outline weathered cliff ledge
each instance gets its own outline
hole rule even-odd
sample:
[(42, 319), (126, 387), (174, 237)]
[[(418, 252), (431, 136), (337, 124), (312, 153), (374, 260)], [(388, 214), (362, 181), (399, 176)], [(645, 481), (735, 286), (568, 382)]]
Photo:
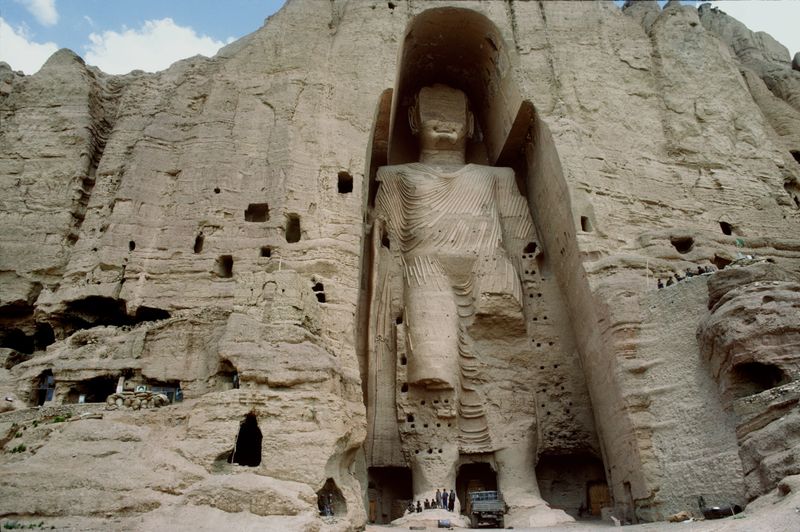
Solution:
[[(400, 79), (481, 80), (495, 92), (467, 87), (484, 141), (476, 155), (482, 164), (513, 167), (538, 236), (535, 247), (520, 256), (528, 347), (518, 353), (494, 338), (507, 358), (482, 365), (481, 385), (496, 385), (490, 423), (530, 425), (536, 436), (525, 481), (535, 480), (545, 502), (573, 514), (594, 509), (586, 493), (591, 482), (597, 502), (628, 522), (659, 520), (682, 510), (700, 514), (699, 495), (711, 505), (745, 504), (798, 472), (796, 374), (800, 244), (800, 78), (796, 60), (777, 42), (710, 8), (636, 1), (621, 11), (612, 2), (396, 1), (291, 1), (259, 29), (210, 58), (190, 57), (157, 74), (106, 75), (66, 50), (58, 51), (36, 75), (20, 76), (0, 64), (0, 217), (0, 393), (6, 414), (0, 414), (1, 517), (50, 520), (85, 529), (173, 526), (347, 530), (396, 516), (392, 501), (406, 498), (403, 453), (387, 453), (379, 464), (363, 446), (375, 436), (392, 446), (408, 419), (371, 415), (370, 377), (386, 378), (381, 391), (392, 403), (399, 383), (369, 364), (364, 312), (372, 241), (371, 209), (376, 190), (375, 173), (400, 137), (390, 135), (391, 106), (409, 105)], [(481, 70), (468, 60), (455, 69), (415, 54), (431, 44), (418, 16), (427, 10), (427, 20), (463, 29), (442, 38), (481, 51)], [(116, 391), (121, 376), (128, 390), (141, 386), (184, 398), (165, 407), (79, 416)], [(472, 456), (463, 465), (462, 475), (496, 472), (494, 458)], [(331, 498), (334, 517), (320, 517), (318, 495)], [(700, 267), (718, 270), (674, 282)], [(47, 409), (64, 402), (71, 417)], [(658, 290), (657, 278), (674, 284)]]

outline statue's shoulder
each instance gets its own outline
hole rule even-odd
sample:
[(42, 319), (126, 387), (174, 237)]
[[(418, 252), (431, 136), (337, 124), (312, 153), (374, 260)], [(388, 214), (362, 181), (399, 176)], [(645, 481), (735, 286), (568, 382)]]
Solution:
[(390, 181), (396, 179), (401, 179), (410, 174), (416, 173), (420, 173), (420, 165), (417, 163), (408, 163), (406, 164), (390, 165), (379, 167), (376, 178), (380, 182)]
[(499, 167), (471, 164), (469, 166), (480, 172), (494, 176), (499, 180), (515, 180), (515, 174), (513, 169), (509, 167)]

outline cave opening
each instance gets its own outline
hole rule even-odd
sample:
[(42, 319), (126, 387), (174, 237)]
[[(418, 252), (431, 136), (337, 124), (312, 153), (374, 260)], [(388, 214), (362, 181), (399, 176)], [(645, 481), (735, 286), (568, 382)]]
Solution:
[(393, 520), (403, 516), (408, 505), (413, 499), (412, 473), (409, 467), (369, 467), (368, 472), (368, 517), (370, 523), (381, 524), (388, 524)]
[(29, 354), (33, 353), (35, 343), (34, 338), (25, 334), (22, 330), (15, 328), (5, 328), (0, 331), (0, 347), (8, 348), (21, 353)]
[(53, 375), (52, 370), (48, 369), (41, 373), (37, 380), (36, 397), (35, 395), (36, 402), (36, 406), (42, 406), (45, 402), (52, 401), (54, 397), (55, 387), (54, 375)]
[(270, 246), (262, 246), (260, 249), (260, 257), (269, 258), (272, 254), (272, 250)]
[(36, 350), (45, 350), (47, 346), (52, 345), (55, 341), (55, 335), (52, 327), (49, 323), (36, 323), (36, 329), (34, 335), (34, 345)]
[(793, 201), (795, 209), (800, 209), (800, 184), (796, 181), (791, 180), (784, 183), (784, 188), (787, 193)]
[(352, 175), (345, 171), (339, 171), (337, 178), (337, 187), (338, 193), (343, 194), (348, 194), (352, 192), (353, 188), (353, 179)]
[[(54, 316), (57, 327), (63, 336), (68, 336), (78, 330), (87, 329), (99, 326), (133, 326), (145, 322), (164, 320), (170, 318), (171, 314), (166, 310), (154, 307), (140, 306), (132, 316), (127, 314), (127, 305), (125, 300), (102, 296), (88, 296), (88, 297), (68, 302), (60, 315)], [(40, 323), (37, 327), (32, 339), (38, 349), (44, 349), (55, 341), (55, 334), (50, 324)]]
[(712, 261), (714, 265), (718, 270), (722, 270), (730, 264), (732, 263), (732, 260), (726, 258), (719, 255), (715, 255)]
[(215, 273), (218, 277), (225, 278), (233, 278), (233, 263), (234, 263), (232, 255), (222, 255), (217, 258), (215, 265)]
[(734, 398), (740, 398), (754, 395), (781, 385), (789, 381), (781, 368), (774, 365), (757, 362), (747, 362), (738, 364), (731, 369), (729, 375), (729, 391)]
[(469, 498), (469, 493), (476, 491), (496, 491), (498, 487), (496, 471), (492, 468), (490, 464), (485, 462), (480, 462), (476, 463), (467, 463), (460, 466), (458, 470), (456, 481), (456, 495), (461, 504), (461, 512), (466, 515), (471, 515), (471, 504)]
[(265, 222), (269, 220), (269, 205), (266, 203), (252, 203), (254, 204), (249, 204), (244, 214), (245, 221), (250, 222)]
[(326, 303), (326, 296), (324, 290), (324, 286), (322, 282), (316, 282), (312, 287), (312, 291), (313, 291), (318, 302), (322, 303)]
[(255, 467), (261, 464), (262, 438), (262, 433), (259, 427), (255, 413), (249, 412), (241, 423), (237, 436), (233, 452), (231, 453), (228, 461), (242, 466)]
[(215, 376), (216, 377), (215, 382), (217, 388), (223, 390), (234, 389), (238, 389), (240, 385), (238, 370), (235, 367), (228, 359), (223, 359), (220, 361), (219, 368)]
[[(0, 306), (0, 346), (11, 349), (19, 353), (30, 354), (35, 350), (44, 348), (37, 346), (36, 334), (32, 332), (34, 325), (33, 315), (34, 307), (31, 303), (20, 301)], [(40, 285), (37, 291), (29, 296), (30, 301), (35, 300), (41, 289)], [(39, 324), (35, 324), (36, 330), (40, 329)]]
[(341, 491), (332, 478), (328, 478), (323, 486), (317, 493), (317, 498), (320, 515), (338, 516), (346, 515), (347, 511), (346, 501)]
[(300, 216), (296, 214), (287, 214), (287, 220), (285, 232), (285, 238), (287, 243), (295, 243), (301, 241), (301, 225)]
[(105, 402), (108, 397), (116, 392), (118, 377), (109, 375), (105, 375), (74, 383), (69, 389), (65, 402), (68, 403), (100, 403)]
[(170, 313), (163, 309), (145, 306), (139, 306), (135, 313), (135, 321), (138, 323), (148, 321), (157, 321), (167, 319), (171, 317)]
[(536, 476), (542, 497), (551, 507), (562, 509), (575, 519), (599, 518), (602, 507), (611, 505), (610, 494), (602, 461), (593, 455), (587, 454), (541, 454), (536, 467)]
[(731, 224), (727, 222), (723, 221), (720, 221), (719, 223), (722, 233), (726, 235), (732, 235), (732, 233), (733, 229)]
[(79, 329), (84, 329), (102, 325), (107, 326), (119, 326), (130, 325), (132, 321), (127, 314), (125, 300), (101, 296), (90, 296), (68, 302), (61, 320), (69, 332)]
[(683, 254), (687, 253), (693, 249), (694, 243), (694, 239), (691, 237), (685, 236), (687, 237), (670, 237), (670, 241), (672, 245), (679, 253)]
[(202, 232), (196, 236), (193, 248), (193, 253), (198, 254), (202, 252), (204, 244), (204, 236)]
[(592, 226), (590, 221), (588, 217), (586, 216), (581, 216), (580, 219), (581, 230), (584, 232), (592, 232)]
[(176, 380), (158, 381), (148, 380), (147, 385), (149, 389), (152, 393), (159, 393), (165, 395), (168, 399), (170, 403), (179, 402), (183, 401), (183, 393), (180, 386), (180, 381)]

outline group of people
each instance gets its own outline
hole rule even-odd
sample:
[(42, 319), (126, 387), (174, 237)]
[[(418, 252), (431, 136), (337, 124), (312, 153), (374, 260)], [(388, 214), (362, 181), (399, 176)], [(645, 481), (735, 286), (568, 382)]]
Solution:
[(333, 505), (334, 507), (333, 495), (330, 493), (324, 494), (324, 493), (318, 496), (318, 505), (319, 511), (321, 516), (334, 516)]
[(426, 499), (423, 501), (417, 500), (415, 505), (413, 501), (409, 501), (407, 512), (410, 513), (419, 513), (424, 510), (439, 509), (444, 509), (451, 512), (454, 511), (456, 496), (455, 491), (451, 489), (449, 492), (445, 489), (440, 490), (438, 488), (432, 500)]
[(682, 277), (679, 272), (673, 276), (671, 275), (667, 278), (666, 283), (659, 278), (657, 284), (658, 289), (670, 286), (687, 278), (698, 276), (708, 273), (713, 273), (717, 269), (713, 266), (710, 265), (706, 266), (697, 266), (696, 270), (686, 270)]

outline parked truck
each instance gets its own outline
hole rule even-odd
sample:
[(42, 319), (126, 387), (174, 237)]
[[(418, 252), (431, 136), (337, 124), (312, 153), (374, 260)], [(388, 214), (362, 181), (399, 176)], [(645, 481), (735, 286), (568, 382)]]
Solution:
[(497, 528), (503, 528), (504, 524), (504, 515), (506, 510), (505, 503), (499, 491), (473, 491), (469, 493), (469, 513), (472, 528), (488, 527)]

